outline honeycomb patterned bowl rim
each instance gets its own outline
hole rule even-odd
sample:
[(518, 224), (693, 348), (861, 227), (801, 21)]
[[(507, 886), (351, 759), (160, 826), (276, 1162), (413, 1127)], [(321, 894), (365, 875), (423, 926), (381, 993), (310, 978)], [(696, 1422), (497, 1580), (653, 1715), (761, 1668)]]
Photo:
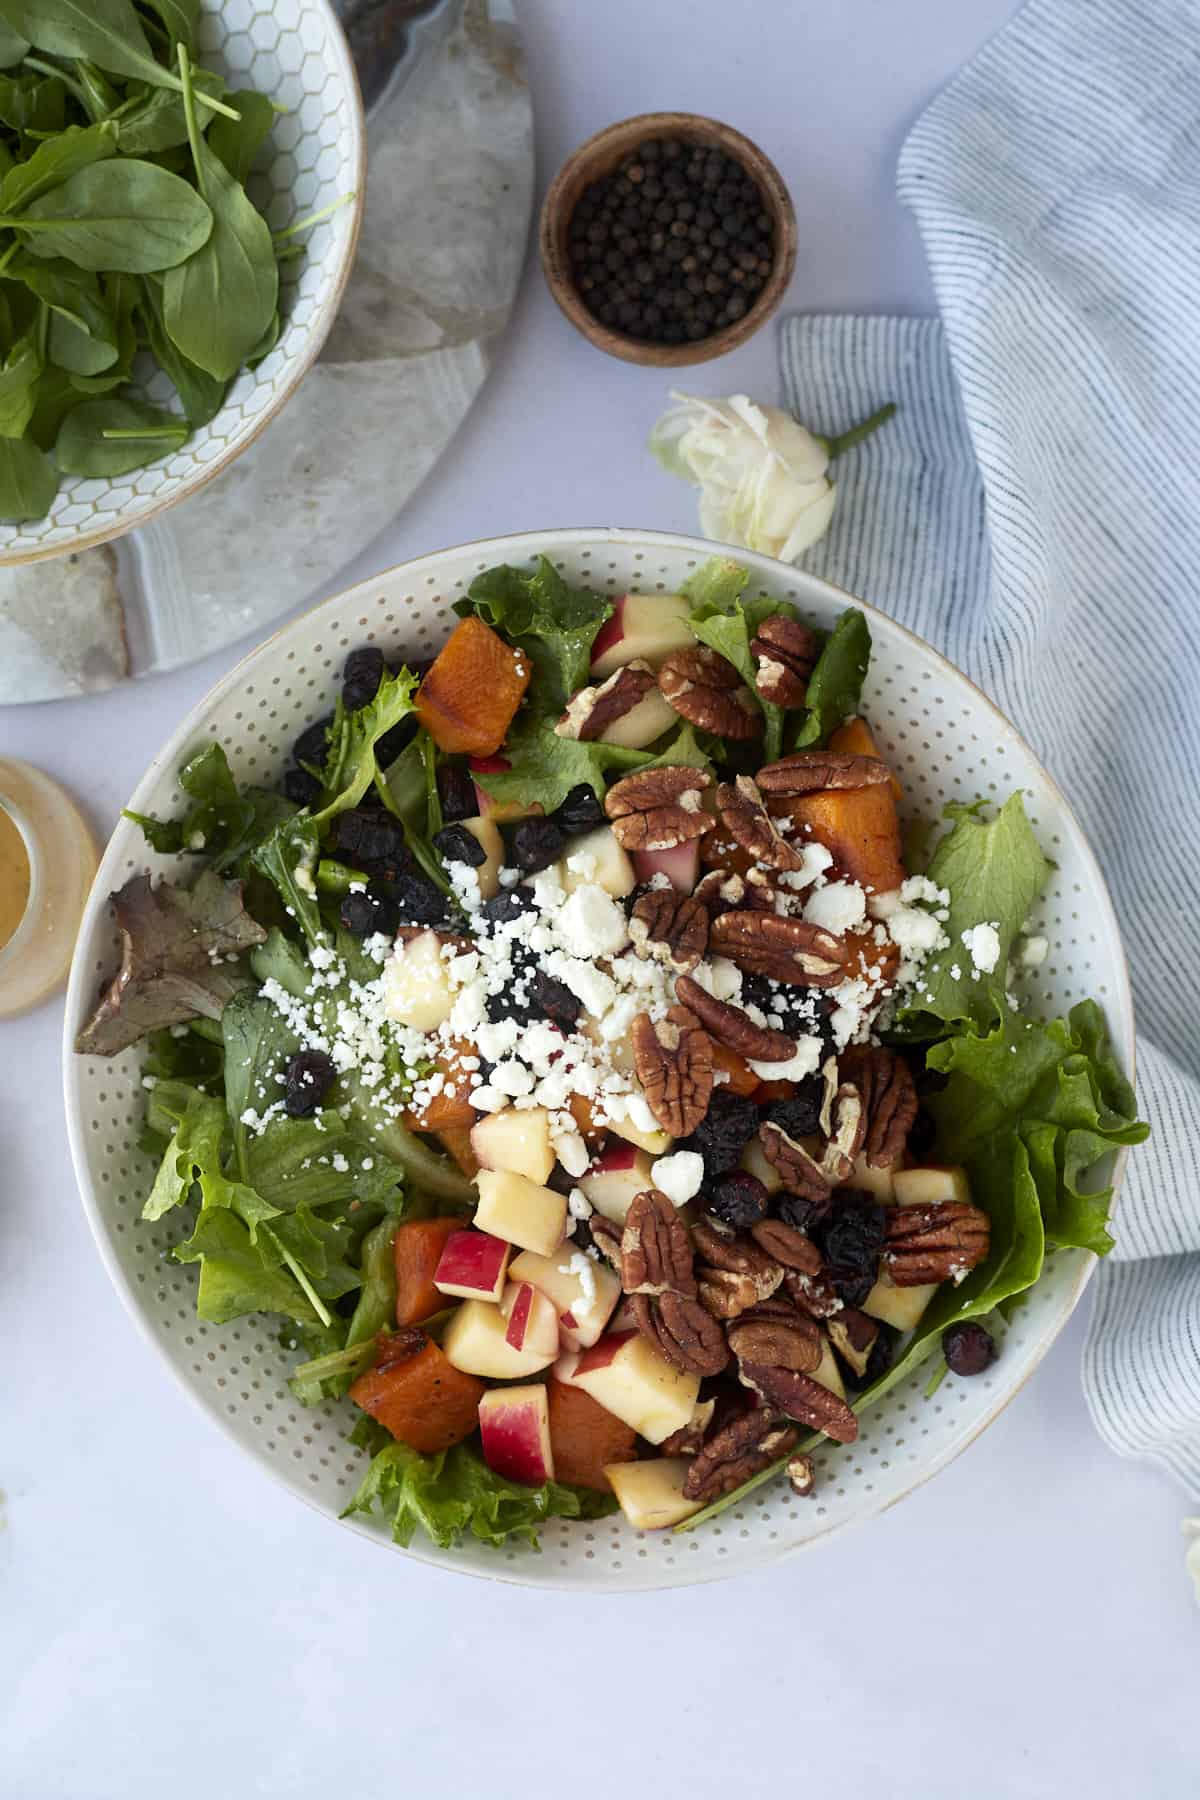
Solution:
[[(147, 524), (220, 476), (275, 420), (317, 358), (336, 318), (354, 263), (364, 213), (367, 151), (364, 111), (357, 74), (345, 32), (330, 0), (270, 0), (265, 13), (280, 28), (276, 43), (297, 34), (308, 19), (319, 24), (321, 50), (337, 89), (332, 113), (338, 120), (337, 158), (347, 200), (308, 243), (324, 240), (320, 254), (307, 253), (319, 283), (313, 316), (297, 330), (286, 319), (277, 345), (259, 368), (267, 368), (285, 350), (268, 383), (244, 368), (233, 381), (220, 410), (208, 424), (192, 431), (181, 451), (145, 467), (163, 470), (169, 491), (144, 496), (144, 504), (112, 513), (103, 524), (56, 525), (55, 512), (65, 491), (72, 496), (85, 490), (92, 510), (102, 505), (105, 493), (145, 474), (141, 469), (119, 478), (62, 477), (54, 504), (43, 519), (16, 524), (0, 523), (0, 566), (17, 567), (99, 546)], [(197, 463), (191, 474), (166, 474), (180, 454), (195, 458), (216, 439), (222, 420), (264, 388), (268, 396), (243, 421), (221, 451)], [(202, 0), (200, 30), (214, 19), (256, 13), (255, 0)], [(221, 65), (220, 52), (202, 51), (202, 60)]]

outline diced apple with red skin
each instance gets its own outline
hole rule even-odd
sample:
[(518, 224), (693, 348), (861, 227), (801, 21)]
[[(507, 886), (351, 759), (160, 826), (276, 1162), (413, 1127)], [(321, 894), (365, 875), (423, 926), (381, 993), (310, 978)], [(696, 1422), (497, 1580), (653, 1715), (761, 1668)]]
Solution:
[(543, 1184), (552, 1173), (556, 1158), (551, 1139), (549, 1113), (541, 1107), (522, 1109), (509, 1107), (482, 1117), (471, 1130), (471, 1146), (483, 1169), (510, 1170), (537, 1184)]
[(589, 1347), (600, 1338), (620, 1296), (620, 1283), (614, 1271), (600, 1262), (591, 1262), (592, 1294), (586, 1296), (582, 1277), (569, 1266), (569, 1258), (560, 1252), (558, 1257), (545, 1257), (523, 1250), (511, 1263), (509, 1273), (512, 1282), (530, 1283), (547, 1297), (557, 1311), (561, 1344), (572, 1350)]
[(930, 1205), (948, 1202), (971, 1204), (970, 1188), (965, 1171), (961, 1167), (931, 1164), (899, 1171), (893, 1176), (893, 1192), (896, 1203), (901, 1206)]
[(583, 1389), (615, 1416), (655, 1445), (689, 1422), (699, 1394), (699, 1377), (682, 1373), (657, 1353), (639, 1331), (624, 1334), (608, 1333), (593, 1346), (580, 1352), (570, 1375), (561, 1372), (569, 1365), (562, 1357), (554, 1370), (557, 1377)]
[[(476, 780), (474, 787), (478, 814), (497, 823), (514, 820), (528, 815), (529, 808), (518, 801), (501, 801), (491, 796), (483, 785)], [(500, 754), (483, 757), (470, 757), (467, 762), (472, 775), (508, 773), (511, 769), (511, 762)]]
[(484, 1461), (498, 1474), (514, 1482), (537, 1486), (554, 1479), (554, 1465), (550, 1438), (547, 1393), (543, 1383), (487, 1391), (479, 1403), (479, 1424)]
[(477, 1227), (520, 1247), (547, 1256), (555, 1250), (565, 1235), (568, 1203), (565, 1196), (535, 1183), (510, 1170), (481, 1169), (476, 1179), (478, 1198), (475, 1217)]
[(684, 596), (661, 594), (646, 595), (630, 593), (617, 600), (611, 617), (600, 628), (592, 646), (591, 675), (604, 678), (633, 660), (643, 659), (656, 668), (674, 651), (693, 647), (696, 641), (688, 623), (690, 604)]
[(511, 1243), (480, 1230), (465, 1229), (453, 1233), (446, 1241), (434, 1275), (434, 1285), (441, 1293), (462, 1298), (483, 1299), (497, 1304), (502, 1295), (511, 1248)]
[(682, 1486), (691, 1462), (686, 1456), (642, 1460), (608, 1465), (604, 1470), (628, 1523), (637, 1530), (655, 1530), (673, 1527), (700, 1510), (703, 1502), (684, 1497)]
[(621, 1141), (609, 1144), (593, 1162), (579, 1182), (580, 1189), (596, 1211), (612, 1222), (622, 1224), (635, 1196), (653, 1187), (650, 1154), (630, 1143)]
[(501, 1298), (501, 1314), (507, 1320), (506, 1341), (512, 1348), (546, 1356), (547, 1361), (556, 1358), (560, 1349), (558, 1315), (552, 1300), (543, 1292), (528, 1281), (514, 1281), (509, 1284)]
[(632, 852), (632, 862), (637, 884), (649, 882), (658, 874), (665, 874), (676, 892), (691, 893), (698, 879), (701, 839), (692, 839), (685, 843), (668, 849)]
[[(554, 867), (554, 874), (567, 894), (584, 885), (599, 886), (612, 897), (620, 899), (632, 892), (638, 880), (629, 856), (617, 841), (610, 826), (603, 825), (572, 840), (565, 854)], [(584, 874), (589, 858), (592, 865), (588, 873)], [(577, 860), (577, 868), (569, 867), (572, 860)]]
[(554, 1353), (542, 1354), (527, 1347), (516, 1348), (507, 1341), (508, 1322), (497, 1305), (477, 1300), (466, 1300), (454, 1311), (443, 1333), (442, 1349), (447, 1360), (461, 1371), (491, 1380), (514, 1380), (536, 1374), (551, 1363)]
[(606, 1121), (606, 1128), (617, 1137), (654, 1157), (665, 1155), (672, 1147), (674, 1140), (669, 1134), (660, 1130), (644, 1130), (627, 1117), (620, 1119), (610, 1119)]
[(637, 704), (600, 734), (599, 742), (629, 749), (643, 749), (678, 724), (678, 716), (655, 686)]

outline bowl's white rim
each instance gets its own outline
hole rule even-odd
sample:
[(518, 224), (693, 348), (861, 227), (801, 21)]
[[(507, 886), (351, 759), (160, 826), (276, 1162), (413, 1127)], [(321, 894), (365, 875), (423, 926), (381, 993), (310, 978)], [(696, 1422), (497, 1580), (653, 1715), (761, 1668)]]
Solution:
[(221, 456), (131, 518), (76, 532), (53, 543), (30, 549), (11, 550), (0, 540), (0, 567), (20, 567), (112, 542), (131, 531), (141, 528), (170, 508), (194, 495), (227, 469), (256, 440), (280, 412), (320, 354), (338, 312), (354, 264), (365, 207), (366, 153), (365, 117), (359, 82), (346, 34), (330, 0), (308, 0), (324, 13), (350, 112), (349, 125), (354, 173), (353, 197), (346, 204), (350, 227), (341, 239), (340, 263), (333, 283), (312, 324), (302, 349), (288, 364), (269, 403), (243, 436), (232, 442)]
[[(721, 553), (777, 581), (783, 573), (789, 581), (860, 609), (915, 645), (953, 683), (962, 683), (991, 715), (1000, 733), (1034, 766), (1055, 798), (1093, 880), (1093, 891), (1120, 951), (1105, 1012), (1131, 1082), (1136, 1072), (1135, 1020), (1127, 963), (1115, 911), (1099, 862), (1065, 794), (1026, 741), (986, 693), (930, 645), (876, 607), (832, 583), (764, 555), (678, 533), (605, 526), (514, 532), (443, 548), (390, 567), (327, 598), (291, 620), (240, 659), (192, 709), (153, 760), (126, 805), (142, 811), (164, 771), (175, 773), (182, 752), (218, 703), (239, 686), (272, 645), (307, 628), (324, 610), (416, 573), (435, 571), (438, 563), (472, 549), (504, 561), (518, 543), (530, 548), (515, 554), (574, 549), (582, 541), (671, 549), (703, 557)], [(806, 1551), (889, 1510), (931, 1479), (973, 1443), (1026, 1385), (1067, 1324), (1095, 1269), (1097, 1258), (1088, 1252), (1071, 1252), (1080, 1262), (1076, 1275), (1019, 1374), (982, 1417), (926, 1463), (898, 1493), (869, 1503), (851, 1518), (835, 1520), (798, 1543), (777, 1543), (758, 1554), (741, 1554), (730, 1567), (680, 1567), (672, 1573), (625, 1571), (596, 1583), (569, 1574), (538, 1577), (535, 1557), (488, 1572), (452, 1562), (452, 1554), (417, 1545), (401, 1550), (376, 1525), (356, 1517), (336, 1520), (373, 1542), (447, 1573), (521, 1586), (608, 1593), (658, 1590), (728, 1579)], [(105, 1230), (87, 1158), (85, 1136), (73, 1084), (75, 1023), (94, 990), (94, 977), (76, 946), (64, 1008), (63, 1079), (67, 1132), (76, 1179), (88, 1224), (107, 1273), (137, 1329), (194, 1404), (282, 1487), (327, 1519), (328, 1508), (293, 1485), (265, 1453), (244, 1443), (213, 1401), (196, 1389), (173, 1363), (151, 1328)], [(138, 828), (121, 819), (106, 846), (85, 905), (77, 942), (91, 933)], [(1115, 1152), (1111, 1175), (1115, 1207), (1129, 1152), (1122, 1147)]]

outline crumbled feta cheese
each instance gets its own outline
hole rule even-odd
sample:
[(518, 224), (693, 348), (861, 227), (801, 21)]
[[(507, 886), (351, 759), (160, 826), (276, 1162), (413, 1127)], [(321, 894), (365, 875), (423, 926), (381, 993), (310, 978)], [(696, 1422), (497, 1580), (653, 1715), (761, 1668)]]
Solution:
[(703, 1156), (691, 1151), (678, 1151), (657, 1159), (651, 1166), (651, 1177), (654, 1184), (676, 1207), (683, 1207), (700, 1189), (704, 1176)]
[(596, 1285), (594, 1265), (582, 1251), (574, 1251), (567, 1263), (558, 1266), (558, 1272), (574, 1276), (579, 1280), (582, 1298), (589, 1306), (595, 1299), (597, 1290)]
[(568, 1196), (568, 1211), (571, 1218), (576, 1220), (585, 1221), (592, 1215), (594, 1209), (581, 1188), (576, 1187), (571, 1190)]
[(490, 1079), (490, 1085), (496, 1091), (511, 1097), (516, 1097), (531, 1093), (535, 1084), (531, 1071), (520, 1061), (514, 1059), (498, 1062), (493, 1068)]
[(857, 929), (866, 919), (866, 896), (861, 886), (845, 881), (836, 881), (824, 885), (810, 896), (804, 907), (804, 918), (810, 923), (838, 935)]
[(962, 942), (967, 948), (975, 970), (989, 974), (995, 970), (1000, 956), (1000, 940), (997, 928), (994, 924), (982, 923), (962, 932)]
[(1048, 940), (1043, 936), (1030, 936), (1023, 940), (1018, 950), (1016, 960), (1020, 968), (1027, 970), (1039, 968), (1045, 961), (1048, 954)]
[(939, 947), (943, 942), (945, 936), (937, 920), (929, 914), (918, 909), (901, 906), (892, 912), (887, 922), (891, 937), (905, 956), (919, 957)]
[(820, 1064), (822, 1049), (821, 1037), (809, 1035), (798, 1038), (796, 1052), (785, 1062), (749, 1061), (749, 1068), (763, 1080), (785, 1080), (800, 1081), (815, 1071)]
[(629, 937), (625, 913), (613, 898), (598, 886), (582, 885), (571, 893), (556, 918), (557, 933), (564, 948), (573, 956), (580, 957), (614, 955), (624, 948)]

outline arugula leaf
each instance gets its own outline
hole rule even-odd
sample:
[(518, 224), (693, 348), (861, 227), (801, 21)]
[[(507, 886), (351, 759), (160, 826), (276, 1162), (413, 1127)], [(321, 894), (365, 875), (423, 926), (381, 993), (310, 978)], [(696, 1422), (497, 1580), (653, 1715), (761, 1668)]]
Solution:
[(574, 786), (586, 782), (602, 800), (606, 789), (605, 770), (629, 771), (655, 760), (648, 753), (595, 742), (585, 742), (555, 735), (551, 716), (520, 713), (505, 742), (504, 755), (511, 765), (507, 772), (475, 774), (480, 785), (498, 801), (517, 801), (529, 806), (538, 801), (547, 813), (553, 812)]
[(15, 226), (36, 256), (62, 257), (84, 269), (137, 274), (172, 268), (197, 254), (213, 232), (213, 213), (200, 195), (184, 179), (148, 161), (122, 158), (90, 162), (62, 183), (24, 205), (17, 215), (6, 215), (0, 222)]
[(390, 1524), (393, 1541), (406, 1547), (421, 1528), (438, 1548), (453, 1548), (467, 1533), (498, 1548), (512, 1538), (539, 1549), (536, 1526), (550, 1516), (591, 1519), (609, 1515), (617, 1508), (614, 1497), (549, 1481), (538, 1488), (516, 1485), (489, 1469), (475, 1449), (463, 1443), (437, 1456), (425, 1456), (396, 1441), (379, 1451), (342, 1516), (372, 1512), (377, 1505)]
[(177, 779), (180, 787), (194, 803), (181, 818), (165, 822), (127, 809), (121, 815), (139, 825), (152, 848), (163, 854), (174, 854), (186, 849), (202, 851), (217, 871), (223, 871), (242, 861), (251, 848), (271, 833), (277, 824), (295, 815), (295, 805), (271, 790), (251, 789), (241, 794), (233, 778), (223, 746), (212, 742), (182, 765)]
[(167, 331), (164, 318), (161, 288), (150, 278), (143, 278), (139, 300), (139, 316), (151, 351), (174, 385), (189, 424), (194, 428), (210, 422), (223, 404), (228, 385), (191, 362), (174, 343)]
[(504, 564), (484, 572), (472, 582), (466, 599), (455, 604), (454, 611), (463, 617), (474, 613), (526, 653), (533, 669), (529, 703), (539, 712), (562, 713), (570, 697), (588, 682), (591, 648), (598, 630), (613, 613), (612, 602), (591, 590), (571, 587), (548, 560), (540, 556), (532, 574)]
[[(208, 147), (221, 161), (235, 181), (244, 185), (259, 150), (269, 135), (275, 120), (275, 109), (268, 97), (253, 90), (241, 90), (228, 94), (228, 100), (240, 115), (237, 121), (222, 117), (214, 119), (206, 134)], [(192, 71), (192, 77), (195, 81), (204, 71)]]
[(65, 121), (66, 88), (62, 80), (54, 77), (17, 76), (11, 78), (3, 75), (0, 79), (0, 122), (18, 132), (50, 133), (62, 131)]
[(17, 523), (42, 517), (48, 512), (57, 491), (57, 476), (49, 460), (35, 442), (28, 437), (0, 436), (0, 522)]
[(59, 135), (43, 143), (23, 162), (15, 164), (0, 181), (0, 213), (9, 214), (20, 212), (24, 207), (63, 183), (80, 170), (115, 156), (117, 151), (116, 136), (110, 124), (102, 123), (85, 127), (72, 126)]
[(179, 449), (188, 438), (190, 428), (184, 419), (143, 403), (112, 395), (82, 403), (71, 411), (64, 420), (55, 444), (56, 460), (61, 472), (89, 477), (109, 477), (124, 474)]
[(201, 1014), (215, 1020), (246, 977), (236, 965), (243, 951), (264, 940), (267, 933), (243, 910), (241, 882), (225, 882), (216, 872), (206, 869), (191, 890), (179, 889), (164, 881), (155, 890), (147, 876), (134, 876), (111, 897), (123, 944), (122, 967), (76, 1039), (75, 1049), (83, 1054), (114, 1055), (151, 1031)]
[[(96, 64), (101, 70), (182, 92), (181, 78), (156, 62), (136, 11), (129, 0), (0, 0), (0, 20), (10, 31), (20, 35), (38, 49), (71, 61), (77, 59)], [(223, 112), (231, 110), (204, 95), (206, 105)]]
[[(947, 1024), (970, 1019), (986, 1031), (1007, 1008), (1005, 978), (1012, 942), (1024, 927), (1033, 904), (1047, 881), (1051, 867), (1038, 845), (1019, 793), (1013, 794), (991, 821), (985, 821), (974, 808), (947, 809), (956, 822), (935, 848), (927, 872), (929, 880), (950, 892), (949, 917), (943, 926), (950, 945), (926, 965), (924, 989), (917, 1004), (901, 1015), (901, 1024), (908, 1024), (912, 1015), (932, 1015)], [(976, 970), (962, 934), (981, 924), (992, 924), (999, 937), (999, 954), (993, 971), (984, 974)]]
[(825, 642), (808, 684), (805, 712), (795, 738), (787, 745), (790, 751), (822, 745), (833, 731), (858, 710), (871, 653), (871, 636), (865, 617), (859, 609), (848, 609), (840, 617)]
[(176, 258), (163, 283), (163, 311), (167, 331), (179, 350), (190, 361), (218, 380), (229, 381), (256, 348), (274, 318), (278, 294), (278, 268), (270, 228), (226, 165), (201, 134), (196, 121), (190, 63), (185, 45), (178, 45), (189, 139), (201, 204), (210, 209), (211, 230), (185, 258)]

